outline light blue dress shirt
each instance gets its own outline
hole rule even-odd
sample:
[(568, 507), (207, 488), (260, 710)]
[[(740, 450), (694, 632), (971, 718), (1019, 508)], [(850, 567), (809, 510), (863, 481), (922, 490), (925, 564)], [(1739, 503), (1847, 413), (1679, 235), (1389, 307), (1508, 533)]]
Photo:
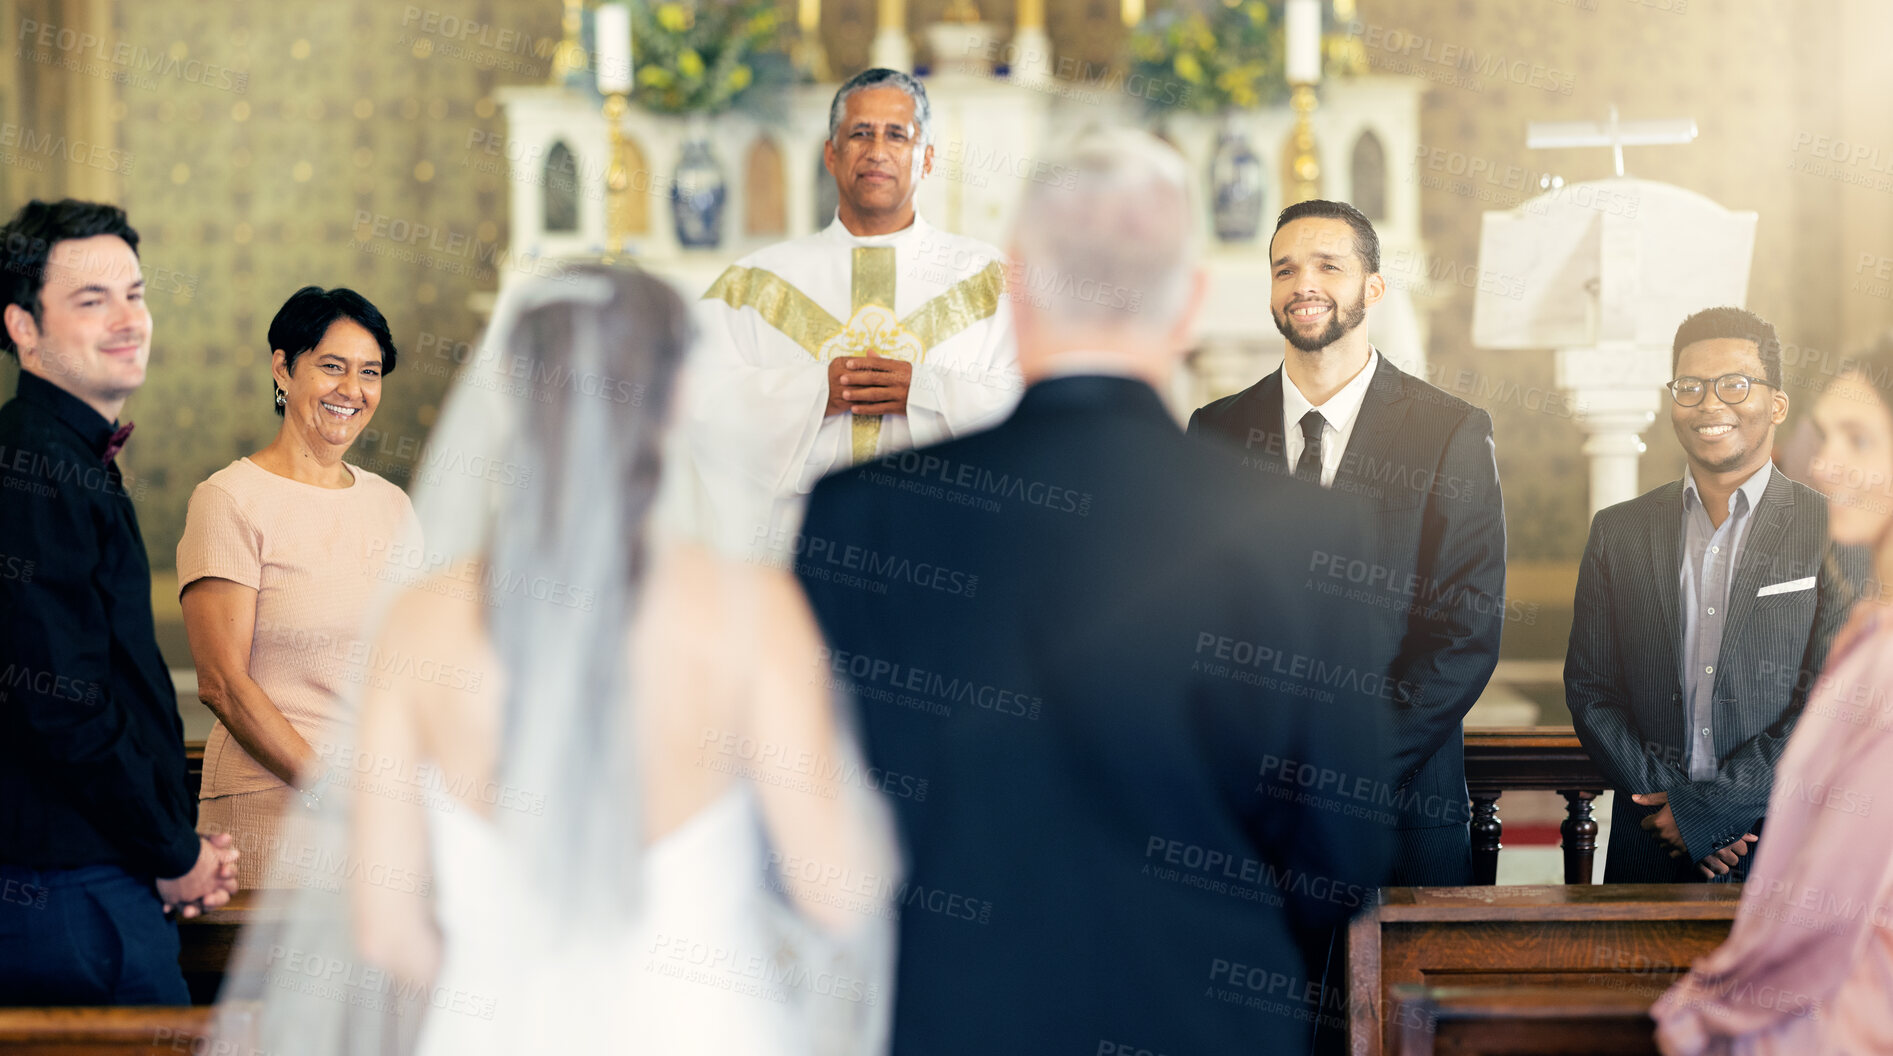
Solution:
[(1680, 596), (1684, 638), (1680, 655), (1680, 675), (1689, 733), (1686, 764), (1690, 781), (1713, 781), (1717, 775), (1718, 755), (1712, 736), (1715, 677), (1737, 556), (1770, 477), (1773, 465), (1765, 464), (1728, 497), (1728, 515), (1719, 528), (1713, 525), (1696, 489), (1693, 474), (1686, 467), (1684, 482)]

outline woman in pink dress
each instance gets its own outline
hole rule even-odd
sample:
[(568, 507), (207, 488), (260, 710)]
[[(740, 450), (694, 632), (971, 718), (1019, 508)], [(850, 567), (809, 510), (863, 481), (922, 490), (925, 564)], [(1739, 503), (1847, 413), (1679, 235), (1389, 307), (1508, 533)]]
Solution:
[(204, 834), (231, 833), (242, 850), (238, 879), (243, 889), (340, 883), (334, 863), (314, 863), (309, 847), (289, 845), (287, 816), (320, 803), (342, 701), (385, 671), (391, 660), (372, 656), (362, 623), (373, 599), (386, 591), (391, 558), (411, 552), (417, 523), (408, 498), (397, 485), (343, 458), (372, 419), (398, 355), (385, 316), (355, 291), (309, 286), (292, 294), (270, 325), (274, 404), (282, 423), (271, 444), (213, 474), (193, 491), (176, 556), (181, 604), (202, 700), (217, 717), (206, 745), (197, 828)]
[(1836, 544), (1869, 547), (1875, 570), (1812, 691), (1779, 766), (1768, 810), (1768, 826), (1728, 941), (1697, 963), (1653, 1008), (1659, 1046), (1665, 1054), (1842, 1054), (1893, 1053), (1893, 678), (1893, 524), (1893, 349), (1885, 343), (1830, 385), (1812, 413), (1822, 446), (1812, 463), (1813, 482), (1830, 498), (1830, 528)]

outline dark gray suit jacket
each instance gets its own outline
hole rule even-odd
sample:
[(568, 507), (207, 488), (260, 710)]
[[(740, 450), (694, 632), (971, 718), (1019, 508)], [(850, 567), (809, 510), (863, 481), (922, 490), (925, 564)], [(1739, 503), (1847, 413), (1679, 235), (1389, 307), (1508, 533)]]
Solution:
[[(1564, 674), (1567, 700), (1580, 740), (1617, 789), (1606, 871), (1606, 882), (1660, 882), (1702, 879), (1693, 863), (1758, 827), (1764, 815), (1775, 767), (1855, 593), (1849, 584), (1865, 580), (1865, 555), (1851, 548), (1829, 548), (1827, 503), (1817, 492), (1775, 471), (1758, 505), (1738, 556), (1715, 678), (1712, 735), (1718, 758), (1718, 775), (1712, 782), (1691, 782), (1687, 776), (1687, 722), (1679, 675), (1682, 481), (1676, 481), (1597, 513), (1579, 572), (1573, 625)], [(1673, 859), (1638, 823), (1656, 811), (1631, 803), (1630, 794), (1665, 791), (1690, 860)], [(1758, 597), (1764, 588), (1811, 577), (1814, 587)]]
[[(1340, 589), (1352, 602), (1362, 642), (1401, 688), (1392, 745), (1400, 785), (1399, 829), (1464, 828), (1470, 817), (1465, 779), (1462, 719), (1483, 691), (1496, 665), (1505, 615), (1505, 530), (1490, 416), (1482, 410), (1398, 369), (1382, 354), (1332, 489), (1364, 498), (1372, 510), (1362, 553), (1338, 554), (1308, 570), (1309, 578)], [(1283, 382), (1280, 368), (1249, 388), (1199, 409), (1190, 420), (1188, 432), (1231, 440), (1261, 490), (1288, 499), (1279, 482), (1292, 478), (1283, 437)]]

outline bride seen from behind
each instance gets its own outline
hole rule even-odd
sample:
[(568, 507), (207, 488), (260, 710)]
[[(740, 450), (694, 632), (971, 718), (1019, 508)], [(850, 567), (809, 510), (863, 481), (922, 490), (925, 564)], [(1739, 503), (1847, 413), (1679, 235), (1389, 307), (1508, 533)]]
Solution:
[[(585, 265), (503, 294), (480, 354), (463, 367), (417, 471), (416, 502), (427, 550), (390, 553), (389, 568), (405, 580), (379, 628), (350, 756), (336, 761), (348, 878), (326, 917), (347, 935), (290, 932), (287, 949), (345, 941), (347, 973), (382, 980), (364, 987), (382, 1015), (330, 1008), (340, 1024), (302, 1032), (271, 1025), (271, 1003), (314, 1004), (274, 979), (246, 989), (264, 997), (258, 1041), (357, 1051), (409, 1048), (428, 1054), (544, 1052), (874, 1053), (884, 1049), (892, 915), (886, 897), (900, 879), (886, 809), (865, 778), (847, 716), (824, 687), (819, 636), (799, 588), (783, 569), (736, 563), (656, 528), (669, 405), (689, 339), (686, 310), (670, 287), (640, 272)], [(346, 993), (329, 1004), (365, 1004)]]

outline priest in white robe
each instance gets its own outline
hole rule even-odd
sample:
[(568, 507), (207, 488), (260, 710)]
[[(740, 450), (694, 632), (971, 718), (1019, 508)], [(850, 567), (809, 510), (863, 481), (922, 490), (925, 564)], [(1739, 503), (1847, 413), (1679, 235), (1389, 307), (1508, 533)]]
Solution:
[(686, 377), (680, 434), (687, 456), (673, 463), (681, 510), (698, 536), (752, 560), (793, 551), (802, 499), (825, 473), (971, 432), (1005, 417), (1021, 394), (1007, 294), (1005, 256), (987, 243), (938, 230), (918, 215), (914, 203), (920, 180), (932, 170), (930, 110), (924, 87), (909, 74), (871, 68), (842, 85), (833, 102), (824, 160), (839, 189), (838, 215), (824, 231), (759, 250), (727, 269), (697, 303), (698, 348)]

